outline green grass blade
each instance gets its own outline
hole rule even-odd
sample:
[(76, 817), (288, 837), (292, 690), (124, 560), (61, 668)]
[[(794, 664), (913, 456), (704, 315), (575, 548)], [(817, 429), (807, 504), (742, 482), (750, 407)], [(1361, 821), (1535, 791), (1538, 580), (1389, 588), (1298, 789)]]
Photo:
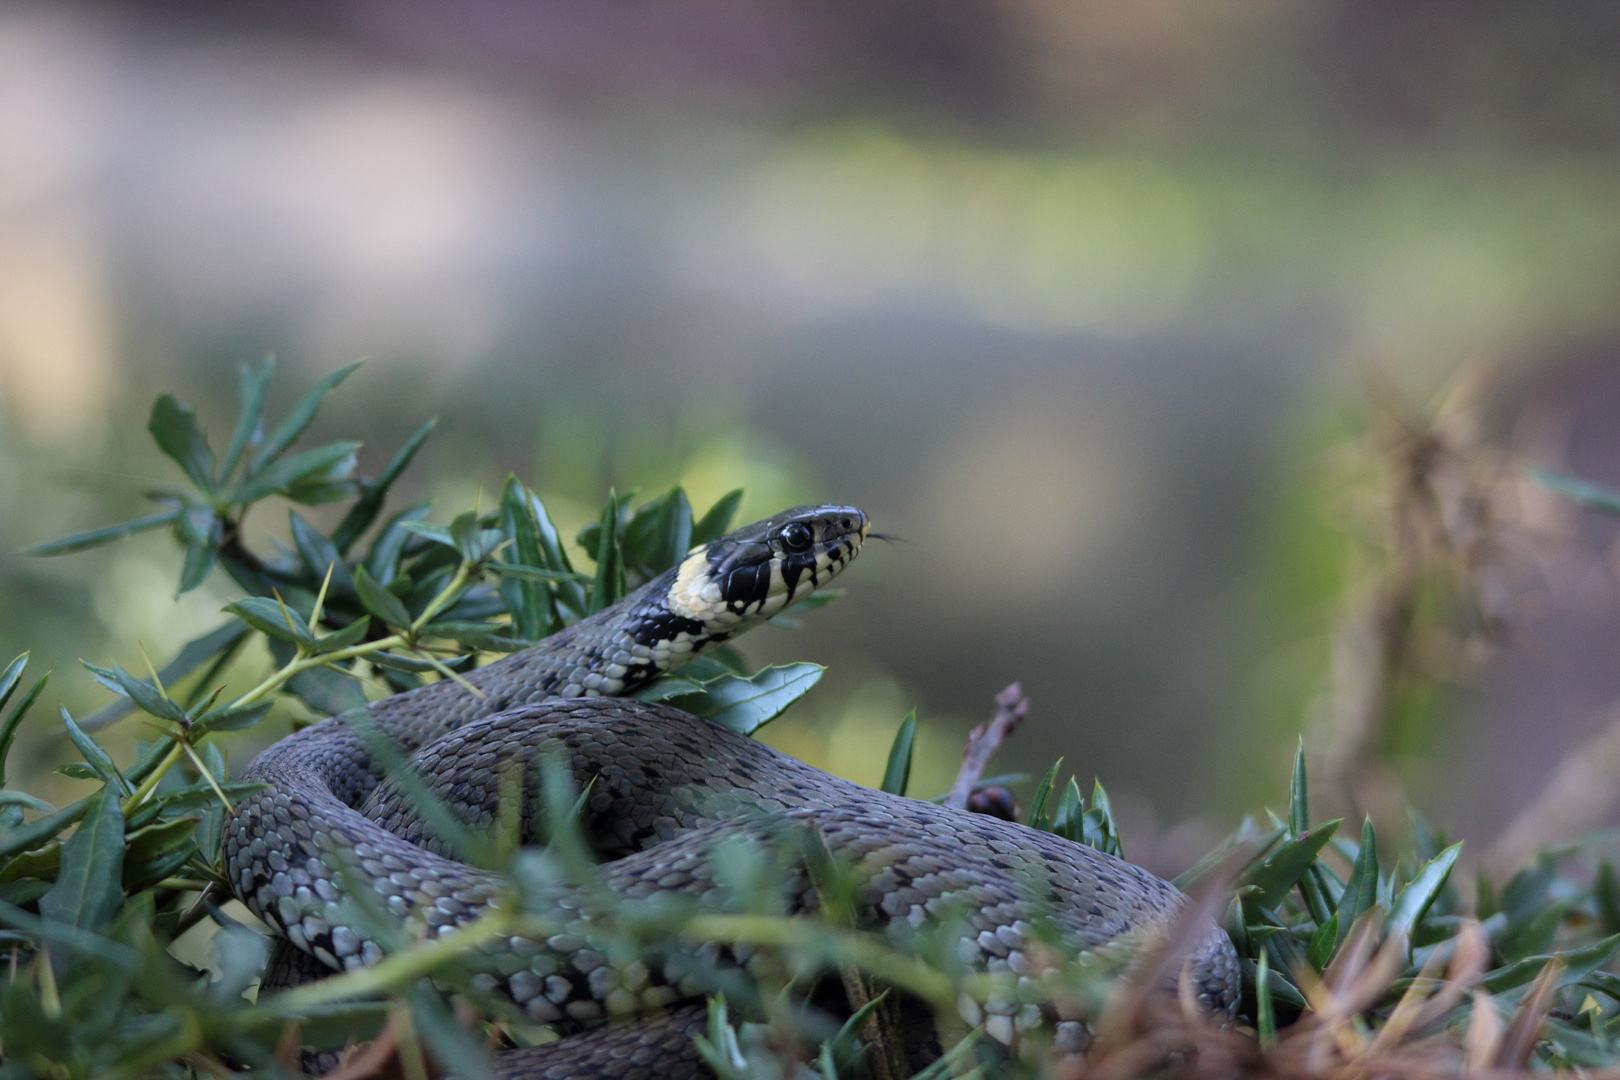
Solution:
[(1379, 873), (1376, 834), (1369, 816), (1364, 821), (1360, 846), (1336, 915), (1338, 922), (1338, 937), (1336, 945), (1342, 942), (1355, 922), (1376, 903)]
[(1063, 762), (1063, 758), (1059, 757), (1037, 786), (1027, 820), (1028, 826), (1049, 832), (1051, 822), (1046, 807), (1059, 770)]
[(914, 708), (900, 724), (890, 750), (880, 789), (891, 794), (905, 795), (909, 784), (917, 719)]
[(1268, 952), (1262, 947), (1258, 957), (1256, 981), (1256, 1024), (1258, 1037), (1262, 1047), (1269, 1049), (1276, 1044), (1276, 1028), (1275, 1011), (1272, 993)]
[(611, 490), (601, 513), (596, 551), (597, 563), (593, 588), (585, 614), (594, 614), (615, 602), (623, 596), (625, 587), (624, 572), (618, 532), (620, 503), (619, 496)]
[(1309, 831), (1310, 825), (1307, 792), (1305, 750), (1302, 736), (1299, 741), (1294, 764), (1290, 788), (1289, 817), (1289, 829), (1293, 836), (1298, 837)]

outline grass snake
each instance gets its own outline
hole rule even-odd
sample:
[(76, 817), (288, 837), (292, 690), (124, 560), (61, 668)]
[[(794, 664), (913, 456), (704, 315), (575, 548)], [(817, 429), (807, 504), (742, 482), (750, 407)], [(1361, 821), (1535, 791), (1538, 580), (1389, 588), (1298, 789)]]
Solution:
[[(1046, 832), (854, 785), (677, 709), (621, 698), (695, 655), (772, 617), (834, 576), (856, 555), (869, 532), (866, 516), (852, 507), (818, 506), (792, 509), (714, 540), (626, 597), (535, 645), (468, 674), (482, 697), (447, 679), (297, 731), (264, 751), (243, 777), (267, 786), (240, 804), (226, 833), (226, 867), (237, 896), (285, 939), (273, 964), (283, 980), (374, 964), (385, 945), (345, 922), (345, 886), (364, 880), (385, 907), (439, 935), (476, 918), (501, 893), (502, 875), (461, 863), (371, 754), (362, 727), (395, 743), (450, 806), (474, 826), (496, 820), (505, 768), (559, 745), (585, 798), (580, 822), (613, 892), (634, 897), (671, 893), (708, 900), (718, 894), (712, 851), (729, 837), (777, 835), (794, 824), (814, 829), (834, 858), (861, 874), (860, 920), (871, 927), (918, 927), (947, 907), (967, 917), (959, 952), (970, 965), (1035, 972), (1030, 920), (1044, 910), (1080, 949), (1173, 920), (1186, 901), (1171, 886), (1135, 866)], [(542, 940), (504, 939), (488, 958), (486, 981), (538, 1022), (573, 1027), (606, 1018), (644, 1015), (629, 1022), (597, 1026), (545, 1046), (495, 1054), (498, 1072), (514, 1078), (704, 1076), (689, 1036), (702, 1019), (703, 971), (726, 959), (717, 945), (623, 962), (590, 947), (591, 899), (564, 894), (555, 902), (580, 922)], [(1229, 940), (1211, 923), (1185, 969), (1202, 1004), (1229, 1012), (1237, 999), (1237, 962)], [(782, 885), (792, 911), (817, 907), (817, 889), (800, 865), (787, 868)], [(983, 1019), (991, 1035), (1010, 1038), (1016, 1016), (992, 1005)], [(921, 1062), (937, 1051), (924, 1037), (906, 1049)]]

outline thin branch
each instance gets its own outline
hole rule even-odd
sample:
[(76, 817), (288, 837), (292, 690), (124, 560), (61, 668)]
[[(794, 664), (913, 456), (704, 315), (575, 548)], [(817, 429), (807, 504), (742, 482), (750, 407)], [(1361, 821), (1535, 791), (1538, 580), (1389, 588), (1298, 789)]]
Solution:
[(975, 785), (983, 774), (991, 758), (1002, 742), (1023, 718), (1027, 710), (1027, 702), (1019, 684), (1014, 682), (995, 697), (996, 712), (992, 719), (975, 727), (968, 737), (961, 767), (951, 790), (944, 805), (958, 809), (966, 809)]

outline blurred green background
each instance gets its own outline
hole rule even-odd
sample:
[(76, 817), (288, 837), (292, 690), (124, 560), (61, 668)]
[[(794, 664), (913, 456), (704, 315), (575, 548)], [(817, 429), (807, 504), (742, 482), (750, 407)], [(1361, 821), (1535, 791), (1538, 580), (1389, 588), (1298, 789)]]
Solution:
[[(29, 649), (75, 715), (105, 701), (77, 657), (134, 667), (211, 625), (231, 593), (222, 579), (174, 603), (175, 552), (163, 535), (50, 561), (15, 554), (32, 543), (141, 512), (138, 491), (173, 479), (142, 430), (152, 396), (172, 388), (218, 433), (229, 423), (236, 362), (276, 353), (281, 407), (317, 376), (360, 356), (369, 361), (331, 400), (314, 435), (365, 438), (372, 469), (428, 414), (444, 418), (401, 496), (434, 495), (444, 519), (515, 472), (544, 492), (571, 534), (610, 486), (687, 484), (697, 506), (744, 485), (746, 520), (807, 499), (857, 503), (904, 543), (874, 545), (845, 577), (849, 595), (796, 630), (768, 628), (746, 641), (750, 660), (817, 659), (832, 670), (769, 740), (823, 767), (874, 783), (897, 722), (915, 704), (924, 722), (915, 791), (946, 787), (964, 735), (1007, 681), (1023, 682), (1033, 711), (998, 765), (1040, 771), (1055, 754), (1109, 786), (1136, 858), (1175, 871), (1244, 808), (1278, 799), (1295, 740), (1329, 681), (1330, 633), (1357, 575), (1355, 481), (1340, 459), (1368, 427), (1357, 370), (1376, 367), (1420, 402), (1466, 363), (1498, 371), (1483, 419), (1490, 437), (1537, 462), (1620, 483), (1620, 8), (1594, 3), (965, 0), (961, 3), (569, 0), (334, 0), (270, 5), (12, 3), (0, 11), (0, 653)], [(1453, 832), (1488, 840), (1620, 695), (1620, 608), (1605, 526), (1542, 506), (1532, 585), (1507, 644), (1407, 709), (1382, 748), (1410, 792)], [(42, 776), (65, 753), (49, 708), (36, 713), (27, 758)], [(261, 544), (286, 522), (255, 518)]]

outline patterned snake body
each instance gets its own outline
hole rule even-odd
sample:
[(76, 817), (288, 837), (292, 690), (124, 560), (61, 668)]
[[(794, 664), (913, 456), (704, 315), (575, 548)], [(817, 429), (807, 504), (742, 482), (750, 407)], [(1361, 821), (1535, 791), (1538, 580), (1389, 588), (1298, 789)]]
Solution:
[[(412, 915), (440, 934), (479, 916), (501, 889), (500, 876), (458, 862), (371, 758), (363, 726), (415, 753), (414, 766), (469, 823), (494, 823), (504, 769), (549, 745), (563, 746), (578, 785), (592, 784), (581, 823), (612, 890), (637, 898), (665, 892), (718, 902), (711, 851), (723, 840), (777, 836), (796, 823), (815, 830), (836, 860), (855, 866), (865, 881), (859, 900), (863, 924), (904, 932), (949, 909), (965, 913), (972, 930), (960, 941), (964, 961), (1023, 974), (1036, 970), (1028, 932), (1038, 909), (1052, 916), (1078, 950), (1175, 918), (1185, 901), (1173, 888), (1134, 866), (1050, 834), (861, 787), (816, 770), (754, 741), (664, 706), (617, 699), (699, 652), (772, 616), (846, 566), (868, 534), (865, 515), (848, 507), (810, 507), (786, 512), (715, 541), (610, 608), (468, 676), (484, 699), (447, 680), (375, 703), (359, 718), (347, 713), (293, 734), (262, 753), (243, 778), (269, 785), (240, 806), (227, 833), (227, 868), (239, 898), (299, 950), (332, 971), (380, 960), (383, 946), (345, 923), (344, 884), (360, 877), (398, 916)], [(694, 1014), (679, 1004), (704, 992), (703, 971), (723, 957), (712, 943), (682, 954), (618, 964), (589, 946), (590, 898), (565, 893), (551, 898), (578, 921), (543, 940), (506, 939), (487, 956), (487, 979), (540, 1023), (586, 1021), (677, 1006), (663, 1021), (595, 1030), (546, 1047), (501, 1054), (500, 1071), (518, 1077), (682, 1075), (696, 1068), (686, 1034)], [(1211, 924), (1187, 967), (1198, 997), (1210, 1008), (1228, 1012), (1236, 997), (1237, 966), (1230, 942)], [(781, 882), (790, 911), (814, 909), (817, 890), (800, 865)], [(986, 1016), (987, 1031), (1010, 1037), (1014, 1016)]]

